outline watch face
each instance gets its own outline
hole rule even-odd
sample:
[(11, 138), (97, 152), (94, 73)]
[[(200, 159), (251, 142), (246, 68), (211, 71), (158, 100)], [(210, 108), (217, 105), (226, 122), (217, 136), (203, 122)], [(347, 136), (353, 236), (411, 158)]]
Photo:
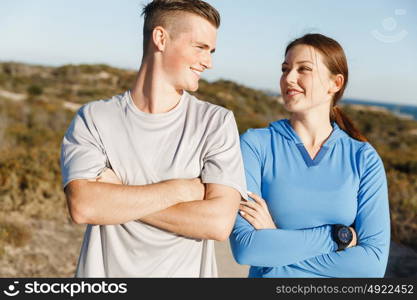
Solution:
[(338, 232), (338, 236), (339, 240), (343, 243), (350, 243), (350, 242), (352, 238), (352, 234), (349, 228), (345, 227), (343, 228), (341, 228)]

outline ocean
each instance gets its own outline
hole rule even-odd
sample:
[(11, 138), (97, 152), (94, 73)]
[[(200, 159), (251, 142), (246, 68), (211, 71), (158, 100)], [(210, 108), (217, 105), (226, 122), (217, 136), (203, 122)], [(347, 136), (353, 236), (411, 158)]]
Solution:
[(409, 105), (396, 104), (392, 103), (379, 102), (367, 101), (355, 99), (344, 99), (343, 98), (342, 103), (349, 104), (354, 104), (370, 106), (376, 106), (385, 108), (389, 110), (395, 114), (402, 116), (407, 116), (415, 120), (417, 120), (417, 106)]

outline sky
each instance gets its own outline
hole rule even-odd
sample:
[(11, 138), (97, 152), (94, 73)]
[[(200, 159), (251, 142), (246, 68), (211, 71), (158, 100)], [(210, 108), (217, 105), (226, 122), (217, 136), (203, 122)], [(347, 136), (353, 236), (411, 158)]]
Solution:
[[(337, 40), (344, 48), (349, 63), (349, 84), (344, 97), (375, 101), (417, 105), (417, 95), (415, 91), (417, 84), (417, 0), (359, 0), (345, 1), (323, 0), (300, 0), (294, 1), (268, 0), (206, 0), (220, 11), (222, 24), (218, 32), (217, 47), (213, 59), (214, 68), (204, 73), (203, 78), (208, 80), (227, 79), (251, 87), (279, 93), (279, 80), (286, 45), (293, 39), (312, 32), (324, 34)], [(55, 66), (86, 63), (90, 64), (101, 63), (128, 69), (139, 69), (142, 55), (142, 31), (143, 21), (140, 15), (141, 7), (150, 0), (0, 0), (0, 61), (13, 61)]]

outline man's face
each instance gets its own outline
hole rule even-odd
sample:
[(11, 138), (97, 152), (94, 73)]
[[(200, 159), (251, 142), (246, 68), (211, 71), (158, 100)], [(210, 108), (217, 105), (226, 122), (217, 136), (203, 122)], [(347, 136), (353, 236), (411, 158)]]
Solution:
[(163, 68), (169, 82), (173, 85), (176, 90), (196, 91), (198, 88), (198, 83), (202, 73), (204, 70), (212, 68), (212, 53), (214, 53), (216, 44), (217, 30), (212, 24), (203, 18), (192, 14), (184, 13), (181, 17), (182, 19), (175, 30), (177, 31), (168, 38), (166, 49), (163, 53)]

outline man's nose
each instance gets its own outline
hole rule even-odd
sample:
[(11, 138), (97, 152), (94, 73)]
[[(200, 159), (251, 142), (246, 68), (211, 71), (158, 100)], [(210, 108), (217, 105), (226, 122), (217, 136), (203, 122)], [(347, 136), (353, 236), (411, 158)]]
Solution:
[(213, 67), (212, 62), (212, 56), (210, 52), (209, 54), (205, 55), (202, 61), (201, 62), (201, 63), (204, 67), (206, 69), (211, 69)]

